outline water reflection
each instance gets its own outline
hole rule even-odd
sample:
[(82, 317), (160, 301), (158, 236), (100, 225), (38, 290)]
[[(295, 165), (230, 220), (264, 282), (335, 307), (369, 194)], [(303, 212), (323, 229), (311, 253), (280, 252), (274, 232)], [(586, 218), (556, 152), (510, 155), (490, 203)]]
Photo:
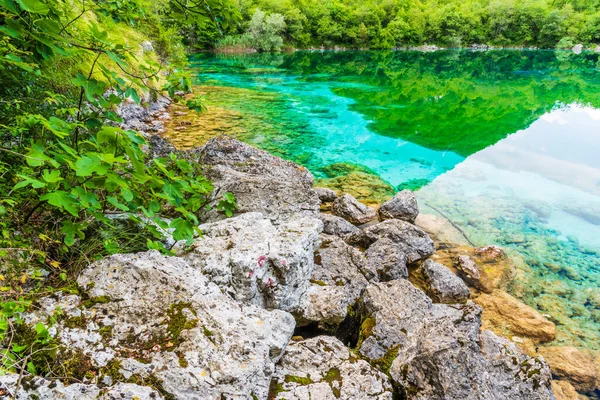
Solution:
[[(598, 348), (600, 314), (588, 297), (595, 291), (600, 283), (600, 138), (600, 109), (571, 105), (546, 114), (530, 126), (471, 156), (452, 170), (440, 176), (417, 193), (423, 206), (432, 205), (461, 227), (472, 241), (478, 244), (496, 243), (524, 257), (523, 272), (512, 289), (530, 304), (548, 313), (559, 325), (560, 339)], [(552, 289), (566, 283), (570, 289), (566, 292)]]

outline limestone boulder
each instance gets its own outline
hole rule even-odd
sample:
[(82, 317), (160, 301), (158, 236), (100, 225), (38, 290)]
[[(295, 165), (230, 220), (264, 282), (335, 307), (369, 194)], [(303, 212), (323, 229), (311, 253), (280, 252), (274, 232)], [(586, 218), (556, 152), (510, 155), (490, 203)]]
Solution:
[(407, 258), (401, 247), (388, 238), (383, 238), (378, 240), (367, 249), (365, 253), (368, 269), (376, 271), (378, 280), (383, 282), (398, 279), (405, 279), (408, 277)]
[(20, 400), (33, 399), (56, 400), (110, 400), (125, 399), (148, 400), (161, 400), (165, 398), (157, 391), (149, 387), (126, 383), (119, 383), (112, 386), (100, 388), (98, 385), (77, 383), (66, 385), (59, 381), (53, 380), (49, 380), (39, 377), (26, 377), (17, 388), (17, 383), (19, 379), (19, 374), (9, 374), (0, 376), (0, 396), (8, 396), (3, 398), (12, 398)]
[(372, 208), (361, 203), (352, 196), (348, 194), (343, 194), (334, 201), (332, 207), (332, 212), (333, 214), (343, 218), (352, 223), (357, 225), (364, 224), (375, 219), (378, 213)]
[(314, 256), (315, 264), (314, 270), (310, 278), (310, 284), (299, 310), (296, 314), (299, 325), (305, 325), (311, 322), (316, 322), (326, 329), (336, 326), (344, 320), (349, 306), (355, 303), (368, 283), (370, 278), (376, 274), (372, 271), (366, 270), (365, 258), (360, 251), (347, 244), (336, 236), (322, 235), (322, 243), (320, 248), (316, 251)]
[(390, 371), (393, 380), (405, 389), (408, 399), (431, 400), (472, 400), (486, 399), (511, 400), (516, 399), (529, 400), (540, 399), (549, 400), (554, 399), (551, 387), (551, 375), (547, 364), (540, 358), (532, 358), (525, 355), (512, 344), (489, 331), (479, 332), (478, 309), (471, 306), (453, 307), (434, 305), (434, 310), (416, 354), (406, 358), (398, 356), (392, 364)]
[(482, 307), (484, 311), (482, 316), (484, 323), (484, 328), (500, 333), (507, 331), (516, 336), (528, 338), (537, 343), (541, 343), (551, 341), (556, 338), (556, 326), (534, 309), (528, 306), (504, 291), (499, 290), (495, 290), (490, 294), (482, 294), (474, 298), (474, 302)]
[(322, 203), (331, 202), (335, 201), (337, 197), (337, 193), (333, 190), (328, 188), (320, 187), (315, 187), (314, 190)]
[(156, 251), (131, 255), (116, 255), (90, 265), (82, 273), (77, 282), (84, 291), (81, 296), (71, 295), (49, 297), (40, 300), (40, 310), (24, 319), (32, 325), (52, 314), (60, 307), (62, 317), (51, 329), (51, 335), (77, 359), (78, 364), (90, 369), (78, 373), (93, 377), (91, 383), (134, 383), (152, 388), (171, 399), (266, 398), (275, 365), (293, 334), (295, 323), (292, 314), (278, 310), (268, 311), (256, 306), (235, 301), (183, 259), (163, 256)]
[(464, 303), (470, 297), (470, 292), (464, 281), (457, 276), (445, 266), (428, 258), (421, 267), (423, 276), (424, 276), (429, 295), (437, 302), (450, 304), (459, 303)]
[[(319, 211), (320, 201), (318, 195), (312, 188), (314, 179), (311, 173), (305, 168), (226, 136), (221, 136), (210, 140), (201, 148), (188, 151), (188, 155), (205, 166), (205, 175), (213, 184), (217, 191), (213, 194), (216, 198), (228, 191), (235, 195), (237, 206), (236, 215), (248, 212), (260, 212), (274, 220), (287, 217), (291, 214), (302, 212), (315, 213)], [(212, 210), (204, 218), (209, 221), (225, 218), (225, 215)]]
[(549, 364), (554, 376), (566, 380), (578, 391), (585, 393), (594, 391), (598, 384), (598, 371), (591, 355), (585, 351), (572, 346), (543, 346), (538, 348), (539, 354), (543, 356)]
[(365, 400), (369, 399), (384, 400), (390, 400), (394, 397), (392, 387), (387, 376), (374, 368), (367, 362), (356, 357), (338, 339), (328, 336), (320, 336), (290, 344), (287, 348), (277, 367), (269, 398), (292, 400), (307, 400), (311, 399), (328, 400)]
[(419, 213), (419, 210), (416, 198), (413, 192), (409, 190), (404, 190), (397, 193), (394, 197), (383, 204), (378, 211), (380, 220), (393, 219), (400, 219), (412, 223), (414, 223)]
[(384, 221), (375, 225), (369, 226), (357, 232), (351, 234), (346, 237), (346, 241), (350, 244), (368, 248), (379, 239), (386, 238), (393, 242), (405, 255), (408, 263), (413, 263), (431, 256), (435, 250), (435, 246), (433, 240), (422, 230), (414, 225), (402, 220), (393, 219)]
[(203, 237), (195, 241), (189, 249), (184, 243), (176, 248), (176, 252), (192, 266), (238, 301), (248, 302), (264, 308), (276, 308), (292, 312), (297, 310), (302, 296), (307, 290), (309, 281), (314, 268), (314, 252), (319, 246), (319, 235), (322, 229), (322, 222), (317, 218), (307, 215), (299, 215), (295, 218), (282, 221), (276, 225), (268, 218), (259, 213), (246, 213), (233, 218), (202, 225)]
[(368, 286), (362, 296), (359, 306), (359, 312), (362, 318), (358, 348), (359, 352), (363, 357), (373, 360), (382, 360), (391, 356), (398, 349), (408, 352), (417, 347), (418, 343), (418, 337), (424, 329), (426, 316), (430, 313), (432, 302), (423, 292), (416, 288), (407, 280), (401, 279), (388, 282), (372, 284)]
[(362, 320), (357, 347), (360, 355), (389, 372), (393, 382), (400, 392), (401, 398), (425, 400), (501, 399), (548, 400), (554, 399), (551, 388), (551, 376), (549, 368), (542, 358), (532, 358), (525, 355), (511, 343), (488, 331), (480, 333), (481, 321), (481, 308), (470, 302), (463, 305), (433, 304), (427, 296), (406, 280), (396, 280), (391, 282), (371, 284), (367, 287), (357, 308)]

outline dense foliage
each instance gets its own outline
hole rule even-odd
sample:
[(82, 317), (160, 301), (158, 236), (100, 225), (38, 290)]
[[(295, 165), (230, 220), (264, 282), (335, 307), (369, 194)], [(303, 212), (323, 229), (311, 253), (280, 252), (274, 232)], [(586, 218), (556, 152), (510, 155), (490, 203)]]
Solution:
[(283, 34), (286, 43), (297, 48), (342, 46), (352, 48), (390, 48), (428, 43), (451, 47), (459, 47), (474, 44), (487, 44), (501, 46), (537, 46), (545, 48), (561, 47), (565, 49), (577, 43), (587, 44), (600, 42), (600, 10), (597, 3), (592, 1), (508, 0), (490, 1), (404, 0), (237, 0), (239, 9), (246, 23), (240, 25), (235, 33), (244, 33), (258, 8), (269, 14), (281, 14), (287, 26)]
[[(19, 336), (20, 313), (32, 304), (30, 298), (37, 292), (50, 293), (53, 286), (67, 284), (82, 265), (103, 255), (151, 248), (170, 253), (164, 242), (167, 231), (176, 240), (191, 240), (198, 232), (198, 215), (208, 207), (216, 207), (229, 215), (235, 206), (231, 193), (220, 199), (212, 199), (213, 186), (201, 174), (200, 166), (173, 153), (159, 159), (149, 156), (147, 138), (139, 132), (121, 129), (118, 108), (155, 99), (166, 92), (172, 96), (190, 91), (190, 79), (182, 70), (187, 64), (183, 43), (185, 34), (205, 25), (218, 30), (236, 20), (235, 11), (225, 0), (174, 0), (163, 3), (145, 1), (0, 0), (0, 282), (0, 341), (7, 345), (1, 350), (0, 372), (13, 371), (51, 375), (49, 359), (39, 366), (32, 362), (37, 346), (48, 346), (50, 338), (43, 322), (27, 340)], [(203, 111), (203, 104), (196, 98), (188, 98), (187, 103), (192, 110)]]

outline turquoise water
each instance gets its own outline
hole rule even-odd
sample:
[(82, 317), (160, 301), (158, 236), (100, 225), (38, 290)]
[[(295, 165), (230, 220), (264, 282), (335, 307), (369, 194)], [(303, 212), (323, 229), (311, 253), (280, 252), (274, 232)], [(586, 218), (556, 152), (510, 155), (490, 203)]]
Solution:
[(440, 213), (459, 226), (476, 245), (497, 244), (509, 250), (518, 262), (518, 273), (510, 291), (546, 314), (559, 325), (559, 341), (600, 350), (600, 170), (600, 74), (598, 68), (598, 55), (543, 51), (496, 51), (484, 52), (444, 51), (435, 53), (393, 52), (296, 53), (288, 55), (261, 55), (226, 57), (203, 55), (192, 60), (198, 86), (222, 86), (223, 90), (205, 92), (208, 107), (224, 108), (237, 114), (234, 124), (244, 124), (239, 138), (308, 167), (323, 184), (339, 185), (345, 179), (355, 185), (353, 170), (374, 177), (380, 191), (407, 187), (416, 189), (423, 212)]

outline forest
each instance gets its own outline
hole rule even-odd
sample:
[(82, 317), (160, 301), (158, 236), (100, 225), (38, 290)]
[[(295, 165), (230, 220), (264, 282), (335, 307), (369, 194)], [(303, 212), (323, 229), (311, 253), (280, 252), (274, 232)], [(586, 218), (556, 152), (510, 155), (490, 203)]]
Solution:
[[(233, 47), (261, 50), (270, 50), (274, 42), (278, 48), (290, 47), (297, 48), (359, 48), (384, 49), (431, 44), (453, 48), (479, 44), (507, 47), (571, 48), (576, 43), (591, 44), (600, 41), (600, 15), (596, 1), (503, 0), (499, 1), (399, 0), (323, 0), (238, 0), (237, 8), (242, 15), (242, 22), (231, 27), (224, 39), (221, 32), (203, 30), (197, 39), (199, 47), (210, 47), (215, 43), (218, 48), (229, 49)], [(257, 36), (281, 38), (279, 42), (275, 39), (265, 41), (257, 40)]]

